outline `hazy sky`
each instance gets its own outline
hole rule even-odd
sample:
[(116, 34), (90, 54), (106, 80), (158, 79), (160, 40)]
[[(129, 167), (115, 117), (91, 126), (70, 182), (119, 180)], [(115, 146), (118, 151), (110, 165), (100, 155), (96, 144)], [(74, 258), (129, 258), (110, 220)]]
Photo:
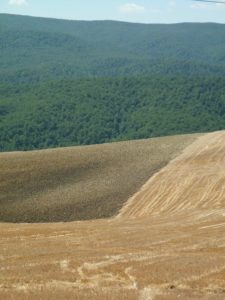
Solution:
[(221, 4), (205, 3), (195, 2), (191, 0), (109, 0), (0, 0), (0, 13), (8, 13), (59, 18), (79, 20), (103, 20), (107, 19), (114, 20), (119, 20), (132, 22), (151, 23), (166, 23), (189, 22), (214, 22), (225, 23), (225, 5)]

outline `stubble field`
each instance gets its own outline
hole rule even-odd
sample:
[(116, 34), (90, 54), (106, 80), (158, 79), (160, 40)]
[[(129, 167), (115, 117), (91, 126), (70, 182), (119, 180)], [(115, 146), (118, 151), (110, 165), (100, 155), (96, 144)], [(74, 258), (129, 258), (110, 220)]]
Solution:
[(121, 299), (155, 300), (198, 299), (220, 300), (225, 299), (225, 199), (225, 131), (201, 135), (178, 156), (148, 180), (136, 194), (127, 201), (115, 218), (65, 223), (31, 224), (1, 224), (0, 277), (0, 297), (4, 299)]
[(149, 177), (165, 165), (195, 139), (197, 135), (178, 136), (126, 142), (80, 147), (63, 148), (37, 151), (23, 152), (0, 153), (0, 221), (9, 222), (29, 222), (34, 223), (85, 220), (110, 217), (117, 214), (123, 203), (143, 185)]

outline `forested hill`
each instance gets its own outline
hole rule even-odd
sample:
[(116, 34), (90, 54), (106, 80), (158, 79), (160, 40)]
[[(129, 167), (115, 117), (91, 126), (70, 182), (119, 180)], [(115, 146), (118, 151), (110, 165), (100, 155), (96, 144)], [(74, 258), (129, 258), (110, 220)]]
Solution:
[(154, 77), (150, 77), (91, 79), (66, 80), (53, 82), (47, 82), (35, 85), (20, 85), (4, 84), (0, 85), (0, 150), (4, 151), (46, 148), (84, 144), (94, 144), (120, 140), (136, 139), (185, 133), (214, 131), (225, 128), (225, 78), (219, 77), (204, 78), (196, 77)]
[(136, 139), (167, 135), (218, 130), (225, 128), (225, 25), (215, 24), (193, 24), (153, 25), (106, 21), (69, 21), (0, 14), (0, 151), (25, 150), (84, 144), (95, 144), (119, 140)]
[(160, 74), (180, 75), (225, 74), (225, 25), (215, 24), (199, 24), (189, 23), (169, 25), (136, 24), (110, 21), (71, 21), (0, 14), (0, 82), (35, 82), (48, 79), (59, 79), (83, 77), (83, 78), (96, 76), (100, 77), (105, 76), (109, 77)]

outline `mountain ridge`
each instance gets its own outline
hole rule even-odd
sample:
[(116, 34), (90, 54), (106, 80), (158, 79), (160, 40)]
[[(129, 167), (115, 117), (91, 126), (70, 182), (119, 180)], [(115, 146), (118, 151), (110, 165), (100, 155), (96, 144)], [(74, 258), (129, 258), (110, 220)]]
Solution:
[[(175, 70), (168, 71), (175, 75), (184, 62), (191, 65), (189, 74), (224, 74), (224, 45), (222, 41), (225, 39), (224, 29), (225, 25), (210, 23), (147, 24), (130, 23), (114, 21), (73, 21), (31, 17), (27, 17), (15, 15), (0, 15), (0, 29), (1, 33), (0, 48), (4, 50), (0, 56), (2, 71), (7, 73), (9, 68), (16, 71), (21, 70), (38, 71), (39, 64), (44, 65), (42, 73), (46, 73), (49, 79), (55, 79), (55, 73), (49, 69), (59, 61), (65, 66), (69, 64), (74, 73), (67, 76), (83, 77), (98, 76), (124, 76), (143, 75), (159, 73), (165, 73), (164, 69), (167, 64), (172, 65), (175, 61), (178, 65)], [(23, 49), (18, 48), (13, 42), (23, 40)], [(43, 46), (37, 53), (36, 45), (41, 42)], [(59, 67), (62, 74), (60, 78), (66, 77), (63, 67)], [(209, 71), (206, 67), (201, 72), (201, 64), (209, 66)], [(11, 44), (7, 48), (7, 43), (13, 33)], [(52, 47), (49, 48), (48, 41), (52, 41)], [(183, 70), (181, 74), (185, 75), (187, 71)], [(30, 45), (35, 41), (34, 47)], [(116, 65), (112, 73), (113, 65)], [(0, 79), (4, 81), (4, 75)], [(11, 53), (13, 48), (15, 52)]]
[(96, 144), (119, 140), (136, 139), (178, 134), (220, 130), (225, 128), (224, 121), (225, 104), (224, 93), (225, 58), (225, 25), (188, 23), (163, 25), (102, 21), (93, 22), (60, 20), (8, 15), (0, 15), (0, 151), (26, 150), (88, 144)]

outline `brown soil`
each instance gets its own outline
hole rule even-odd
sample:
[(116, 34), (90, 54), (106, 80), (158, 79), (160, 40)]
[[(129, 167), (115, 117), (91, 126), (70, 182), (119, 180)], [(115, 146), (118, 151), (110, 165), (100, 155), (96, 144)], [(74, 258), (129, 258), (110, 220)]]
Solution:
[(165, 165), (195, 139), (198, 135), (178, 136), (108, 144), (83, 147), (76, 147), (39, 151), (8, 153), (0, 153), (0, 222), (50, 222), (69, 221), (105, 218), (116, 215), (128, 198), (138, 190), (145, 183), (148, 178)]

